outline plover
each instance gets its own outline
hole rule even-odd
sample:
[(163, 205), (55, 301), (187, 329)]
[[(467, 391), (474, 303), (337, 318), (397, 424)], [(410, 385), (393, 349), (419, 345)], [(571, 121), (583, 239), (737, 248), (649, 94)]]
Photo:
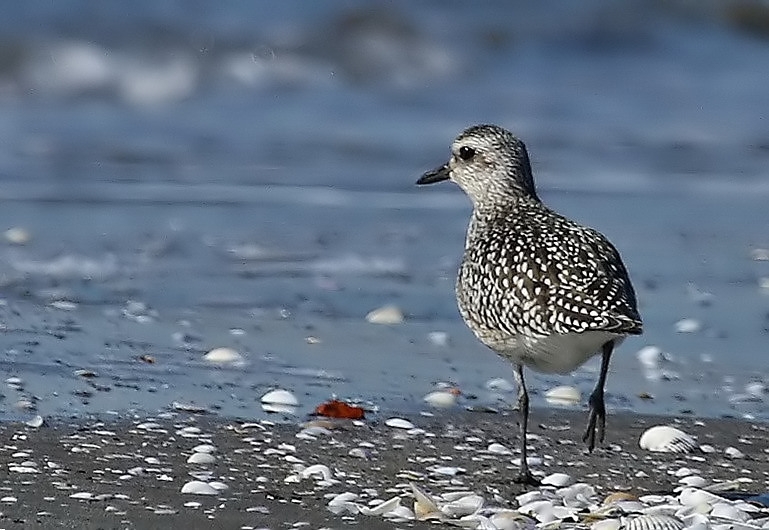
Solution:
[(453, 141), (449, 162), (421, 176), (416, 184), (428, 184), (451, 179), (472, 199), (473, 211), (467, 231), (464, 254), (456, 282), (456, 293), (459, 310), (465, 322), (481, 342), (514, 364), (514, 373), (518, 388), (521, 442), (521, 463), (516, 482), (537, 484), (527, 465), (526, 439), (529, 404), (523, 373), (524, 365), (538, 372), (567, 374), (598, 353), (602, 355), (600, 374), (589, 400), (590, 413), (583, 439), (590, 451), (604, 439), (605, 421), (604, 388), (612, 350), (627, 336), (643, 333), (633, 286), (618, 252), (603, 234), (568, 219), (545, 206), (537, 195), (527, 150), (523, 142), (507, 130), (494, 125), (478, 125), (466, 129)]

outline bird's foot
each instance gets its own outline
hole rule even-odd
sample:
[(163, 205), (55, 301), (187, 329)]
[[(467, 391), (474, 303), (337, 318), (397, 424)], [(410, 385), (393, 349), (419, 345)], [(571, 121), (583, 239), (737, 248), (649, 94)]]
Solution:
[(521, 484), (531, 486), (539, 486), (541, 483), (541, 481), (532, 475), (528, 469), (522, 470), (513, 478), (513, 482), (517, 484)]
[(592, 452), (595, 449), (596, 433), (600, 444), (604, 441), (605, 425), (605, 408), (603, 391), (594, 391), (591, 395), (589, 400), (590, 410), (587, 427), (582, 437), (583, 442), (587, 444), (588, 451)]

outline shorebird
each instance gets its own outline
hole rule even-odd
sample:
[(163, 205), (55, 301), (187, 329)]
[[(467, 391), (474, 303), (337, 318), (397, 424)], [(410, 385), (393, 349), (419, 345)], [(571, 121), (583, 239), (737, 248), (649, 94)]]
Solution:
[(423, 175), (416, 183), (420, 185), (452, 180), (471, 198), (473, 210), (467, 231), (464, 254), (456, 282), (457, 304), (464, 321), (482, 343), (514, 364), (514, 374), (518, 389), (518, 408), (520, 416), (521, 462), (516, 483), (537, 484), (527, 465), (526, 437), (529, 411), (529, 398), (524, 380), (524, 365), (538, 372), (568, 374), (599, 352), (602, 357), (599, 377), (589, 400), (590, 411), (583, 439), (589, 451), (604, 440), (605, 422), (604, 388), (612, 351), (628, 336), (642, 334), (642, 321), (638, 312), (635, 293), (618, 251), (601, 233), (572, 221), (548, 208), (537, 196), (527, 149), (522, 141), (507, 130), (494, 125), (478, 125), (466, 129), (452, 143), (450, 161)]

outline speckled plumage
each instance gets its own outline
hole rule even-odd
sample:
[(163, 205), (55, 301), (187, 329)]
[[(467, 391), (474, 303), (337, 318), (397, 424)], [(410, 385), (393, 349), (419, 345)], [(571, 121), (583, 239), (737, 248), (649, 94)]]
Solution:
[[(585, 437), (592, 451), (596, 430), (603, 439), (603, 388), (611, 352), (627, 335), (642, 333), (642, 325), (633, 288), (622, 260), (613, 245), (599, 232), (573, 222), (545, 206), (536, 193), (529, 158), (524, 143), (507, 131), (495, 125), (478, 125), (465, 130), (452, 144), (452, 155), (448, 163), (424, 175), (417, 183), (424, 184), (451, 179), (465, 191), (473, 203), (473, 213), (468, 227), (464, 255), (457, 279), (456, 292), (460, 313), (469, 327), (483, 343), (516, 365), (516, 378), (519, 384), (519, 404), (524, 415), (522, 426), (524, 437), (528, 412), (528, 397), (523, 380), (523, 365), (542, 372), (569, 373), (595, 354), (602, 353), (603, 359), (599, 383), (591, 396), (591, 415)], [(533, 481), (524, 460), (521, 471), (524, 481)]]

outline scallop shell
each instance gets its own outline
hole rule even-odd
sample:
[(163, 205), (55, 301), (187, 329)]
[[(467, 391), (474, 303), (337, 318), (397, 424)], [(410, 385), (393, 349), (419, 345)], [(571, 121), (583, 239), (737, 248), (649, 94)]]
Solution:
[(688, 434), (674, 427), (662, 425), (658, 425), (650, 428), (644, 432), (639, 441), (639, 446), (644, 449), (655, 452), (685, 453), (690, 452), (697, 447), (695, 439)]
[(682, 530), (685, 526), (683, 522), (676, 517), (670, 515), (656, 514), (645, 514), (634, 518), (625, 520), (622, 526), (625, 530)]

